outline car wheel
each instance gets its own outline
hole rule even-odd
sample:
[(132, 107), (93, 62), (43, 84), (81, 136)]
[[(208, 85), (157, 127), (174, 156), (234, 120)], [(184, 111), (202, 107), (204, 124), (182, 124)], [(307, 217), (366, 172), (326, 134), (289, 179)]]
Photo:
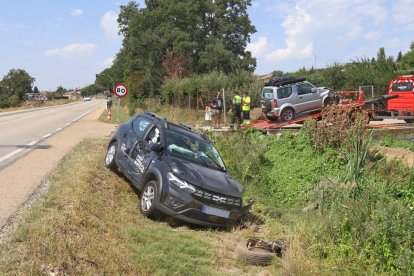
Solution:
[(335, 99), (331, 98), (326, 98), (324, 102), (324, 107), (326, 107), (335, 103)]
[(116, 170), (117, 168), (116, 161), (118, 146), (117, 148), (117, 143), (118, 142), (114, 141), (108, 147), (105, 159), (105, 166), (113, 170)]
[(157, 181), (149, 181), (144, 187), (142, 191), (140, 203), (140, 211), (144, 216), (154, 218), (156, 215), (156, 210), (158, 194), (158, 188)]
[(238, 259), (249, 264), (254, 265), (263, 265), (263, 266), (271, 264), (272, 260), (276, 258), (275, 254), (265, 249), (259, 248), (249, 248), (248, 243), (249, 242), (244, 241), (237, 243), (236, 250), (236, 254)]
[(414, 123), (414, 119), (404, 119), (404, 120), (407, 124), (411, 124)]
[(281, 113), (281, 118), (282, 122), (286, 122), (292, 120), (294, 117), (294, 113), (295, 113), (293, 109), (291, 108), (285, 108)]

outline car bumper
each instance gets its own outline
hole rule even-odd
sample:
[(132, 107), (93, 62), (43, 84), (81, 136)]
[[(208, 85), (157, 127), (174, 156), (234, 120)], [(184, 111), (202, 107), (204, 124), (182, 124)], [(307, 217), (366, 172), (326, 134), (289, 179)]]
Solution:
[(278, 118), (280, 115), (280, 110), (279, 108), (275, 108), (277, 109), (273, 109), (272, 111), (266, 113), (266, 116), (271, 117)]
[(186, 192), (174, 187), (169, 187), (168, 195), (165, 195), (164, 199), (158, 207), (160, 211), (174, 218), (194, 224), (200, 225), (224, 227), (237, 223), (244, 214), (248, 212), (252, 204), (244, 206), (226, 206), (209, 202), (203, 202), (194, 196)]

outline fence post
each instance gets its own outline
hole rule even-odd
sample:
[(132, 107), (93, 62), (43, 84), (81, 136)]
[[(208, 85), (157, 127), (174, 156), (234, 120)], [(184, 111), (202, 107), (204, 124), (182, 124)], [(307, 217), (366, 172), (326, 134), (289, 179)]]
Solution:
[(223, 98), (223, 105), (224, 121), (224, 125), (226, 125), (226, 103), (225, 96), (225, 92), (224, 88), (222, 88)]

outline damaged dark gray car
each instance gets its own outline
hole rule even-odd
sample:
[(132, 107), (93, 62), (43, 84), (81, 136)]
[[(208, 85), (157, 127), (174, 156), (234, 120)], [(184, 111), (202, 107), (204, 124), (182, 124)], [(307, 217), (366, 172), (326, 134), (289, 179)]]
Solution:
[(249, 209), (252, 202), (244, 206), (242, 199), (243, 186), (229, 175), (223, 161), (215, 147), (211, 144), (207, 136), (196, 132), (185, 126), (174, 124), (158, 117), (154, 114), (146, 112), (135, 116), (128, 122), (120, 126), (110, 141), (105, 160), (105, 165), (110, 168), (119, 170), (126, 176), (141, 193), (140, 204), (140, 212), (147, 217), (156, 217), (160, 212), (181, 220), (199, 225), (226, 226), (236, 223)]

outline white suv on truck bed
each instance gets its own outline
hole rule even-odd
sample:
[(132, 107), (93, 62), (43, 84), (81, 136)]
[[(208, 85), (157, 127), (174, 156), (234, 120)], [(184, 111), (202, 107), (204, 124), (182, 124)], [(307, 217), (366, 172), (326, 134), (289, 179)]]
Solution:
[(262, 111), (269, 120), (274, 120), (279, 118), (283, 121), (289, 121), (295, 118), (295, 114), (304, 113), (308, 113), (321, 110), (324, 106), (337, 101), (337, 97), (333, 91), (324, 87), (317, 87), (304, 79), (296, 79), (292, 77), (284, 77), (280, 78), (274, 78), (262, 89), (261, 102)]

